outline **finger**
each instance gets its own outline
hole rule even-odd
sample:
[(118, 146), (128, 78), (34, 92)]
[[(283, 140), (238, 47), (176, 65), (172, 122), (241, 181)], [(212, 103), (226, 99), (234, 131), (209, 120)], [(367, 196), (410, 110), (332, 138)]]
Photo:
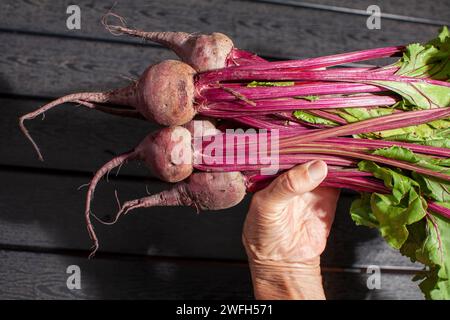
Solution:
[(264, 201), (269, 206), (272, 204), (278, 208), (281, 206), (285, 205), (294, 197), (313, 190), (320, 185), (320, 184), (325, 178), (327, 174), (327, 166), (325, 162), (320, 160), (316, 160), (302, 165), (297, 166), (284, 173), (277, 178), (266, 188), (260, 192), (260, 195)]

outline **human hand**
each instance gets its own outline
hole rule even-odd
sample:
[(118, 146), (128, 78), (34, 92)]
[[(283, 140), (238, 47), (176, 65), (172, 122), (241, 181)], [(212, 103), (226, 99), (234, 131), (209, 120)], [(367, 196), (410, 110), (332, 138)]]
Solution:
[(312, 161), (312, 162), (297, 166), (279, 176), (266, 188), (256, 193), (253, 197), (243, 230), (243, 241), (248, 257), (254, 287), (255, 297), (259, 299), (320, 299), (324, 298), (320, 268), (320, 255), (324, 251), (334, 216), (339, 195), (339, 189), (323, 187), (317, 187), (327, 175), (327, 165), (322, 161)]

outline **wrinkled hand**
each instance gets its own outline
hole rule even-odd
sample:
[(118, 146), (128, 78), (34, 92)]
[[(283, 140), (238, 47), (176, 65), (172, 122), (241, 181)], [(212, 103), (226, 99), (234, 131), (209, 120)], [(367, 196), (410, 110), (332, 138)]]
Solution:
[(316, 188), (327, 175), (327, 167), (323, 161), (315, 161), (297, 166), (275, 179), (267, 188), (256, 193), (253, 197), (243, 230), (243, 242), (247, 252), (254, 287), (255, 297), (259, 299), (320, 299), (324, 298), (320, 268), (320, 255), (324, 251), (331, 226), (333, 222), (339, 193), (338, 189), (322, 187)]

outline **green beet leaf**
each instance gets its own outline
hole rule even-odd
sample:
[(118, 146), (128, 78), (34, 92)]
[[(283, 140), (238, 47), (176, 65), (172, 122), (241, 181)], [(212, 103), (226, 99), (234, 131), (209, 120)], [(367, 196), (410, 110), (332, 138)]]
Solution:
[(336, 126), (337, 124), (336, 122), (311, 114), (305, 111), (299, 110), (297, 110), (293, 112), (293, 116), (300, 120), (313, 124), (319, 124), (331, 126)]
[(408, 45), (401, 59), (396, 64), (401, 68), (395, 73), (398, 75), (413, 77), (429, 77), (434, 79), (447, 81), (450, 76), (450, 61), (448, 58), (450, 55), (450, 34), (447, 27), (443, 27), (437, 38), (434, 39), (423, 45), (417, 43)]
[(401, 106), (410, 110), (417, 109), (441, 108), (450, 106), (450, 87), (421, 82), (383, 81), (377, 81), (370, 81), (370, 82), (388, 89), (400, 95), (405, 103)]
[[(382, 179), (386, 187), (391, 190), (391, 194), (363, 193), (360, 199), (355, 200), (351, 207), (351, 217), (359, 225), (377, 228), (388, 243), (413, 261), (424, 264), (427, 268), (416, 276), (415, 280), (420, 282), (419, 286), (427, 299), (450, 299), (450, 220), (429, 210), (425, 198), (441, 206), (450, 208), (450, 183), (439, 179), (414, 172), (410, 173), (402, 170), (383, 167), (371, 161), (360, 161), (359, 170), (370, 172), (377, 178)], [(410, 162), (434, 170), (450, 174), (450, 160), (416, 154), (408, 149), (395, 146), (375, 150), (374, 154), (393, 159)]]
[(415, 280), (422, 280), (419, 286), (427, 299), (441, 300), (442, 299), (450, 299), (450, 282), (449, 278), (450, 272), (449, 258), (450, 250), (450, 235), (448, 231), (450, 227), (450, 220), (430, 212), (426, 218), (408, 227), (409, 231), (409, 237), (400, 250), (402, 254), (408, 257), (414, 262), (420, 262), (428, 267), (424, 272), (415, 277)]
[[(392, 247), (399, 249), (408, 237), (408, 231), (407, 226), (422, 219), (426, 214), (426, 201), (420, 196), (418, 183), (405, 175), (401, 171), (379, 166), (378, 164), (370, 161), (361, 161), (358, 165), (360, 171), (371, 172), (375, 177), (384, 181), (385, 186), (392, 190), (391, 194), (372, 193), (370, 199), (370, 206), (371, 212), (368, 216), (376, 219), (381, 234)], [(360, 219), (374, 223), (373, 219), (371, 221), (359, 213)], [(351, 211), (352, 216), (357, 215), (359, 211)], [(366, 205), (367, 207), (367, 200), (365, 199)], [(354, 209), (359, 207), (355, 205)]]
[[(444, 81), (449, 81), (450, 77), (450, 34), (447, 27), (443, 27), (437, 38), (434, 39), (423, 45), (417, 43), (408, 45), (402, 57), (396, 64), (399, 68), (395, 75), (419, 78), (429, 78)], [(403, 99), (402, 108), (413, 109), (425, 109), (441, 107), (448, 107), (450, 104), (450, 87), (443, 86), (421, 82), (410, 83), (397, 81), (373, 81), (372, 83), (379, 85), (399, 94)]]

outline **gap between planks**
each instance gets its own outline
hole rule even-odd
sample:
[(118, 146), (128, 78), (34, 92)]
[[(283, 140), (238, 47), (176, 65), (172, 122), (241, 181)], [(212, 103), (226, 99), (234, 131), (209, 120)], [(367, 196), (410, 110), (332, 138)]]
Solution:
[[(69, 35), (61, 33), (40, 32), (34, 31), (27, 31), (15, 29), (0, 28), (0, 33), (16, 34), (19, 35), (28, 36), (45, 37), (66, 39), (70, 40), (71, 39), (79, 41), (84, 41), (105, 43), (112, 44), (124, 45), (137, 46), (157, 48), (164, 50), (170, 51), (171, 50), (156, 43), (146, 42), (146, 40), (139, 41), (115, 39), (109, 38), (93, 37), (73, 35)], [(257, 55), (269, 61), (276, 61), (291, 60), (304, 59), (308, 57), (303, 56), (296, 56), (288, 55), (284, 56), (259, 54)], [(373, 64), (361, 63), (347, 63), (340, 65), (346, 67), (373, 67)], [(46, 97), (36, 97), (40, 99), (44, 99)]]
[[(352, 8), (321, 4), (300, 1), (286, 0), (244, 0), (249, 2), (263, 3), (293, 7), (334, 12), (339, 13), (354, 15), (365, 16), (370, 16), (373, 15), (365, 10)], [(381, 12), (380, 14), (381, 18), (386, 19), (411, 23), (423, 24), (428, 25), (439, 26), (448, 25), (450, 21), (437, 20), (419, 17), (414, 17), (387, 13)]]
[[(136, 254), (130, 254), (107, 252), (98, 252), (94, 259), (98, 260), (131, 261), (139, 261), (159, 263), (163, 262), (168, 263), (172, 263), (180, 265), (198, 265), (198, 264), (214, 266), (235, 266), (244, 268), (248, 268), (248, 264), (246, 261), (227, 259), (193, 258), (162, 256), (152, 256)], [(52, 248), (45, 248), (29, 246), (7, 245), (0, 244), (0, 251), (29, 253), (58, 255), (62, 256), (82, 258), (88, 259), (89, 251), (75, 250)], [(333, 266), (326, 266), (321, 266), (322, 272), (329, 273), (343, 273), (366, 274), (370, 265)], [(417, 267), (397, 266), (383, 265), (376, 265), (382, 273), (393, 274), (416, 274), (422, 272), (424, 269)]]

